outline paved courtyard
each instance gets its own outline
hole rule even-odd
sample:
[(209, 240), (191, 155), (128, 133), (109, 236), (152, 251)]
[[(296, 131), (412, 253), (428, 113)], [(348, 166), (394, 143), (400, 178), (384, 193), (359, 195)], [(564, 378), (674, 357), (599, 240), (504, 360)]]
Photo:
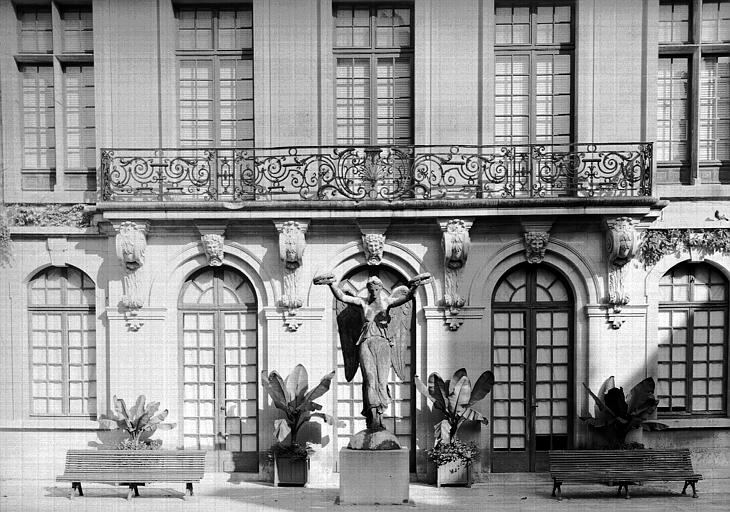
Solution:
[(271, 484), (260, 482), (231, 482), (223, 475), (208, 475), (196, 488), (196, 496), (186, 501), (181, 499), (184, 486), (159, 484), (148, 488), (140, 488), (141, 497), (125, 501), (126, 489), (99, 484), (89, 484), (84, 487), (85, 497), (68, 498), (70, 485), (47, 481), (22, 482), (14, 480), (0, 482), (0, 512), (49, 511), (97, 512), (132, 511), (166, 512), (179, 511), (212, 511), (229, 512), (329, 510), (333, 511), (390, 510), (449, 511), (588, 511), (727, 511), (730, 501), (730, 478), (708, 479), (699, 483), (699, 499), (680, 495), (682, 484), (674, 482), (648, 484), (642, 487), (633, 487), (631, 500), (616, 497), (615, 489), (599, 486), (563, 485), (564, 498), (561, 503), (550, 497), (551, 484), (548, 478), (533, 477), (521, 482), (504, 483), (495, 481), (476, 484), (471, 488), (443, 488), (417, 483), (410, 484), (411, 506), (406, 506), (347, 506), (337, 505), (338, 488), (335, 482), (304, 488), (274, 488)]

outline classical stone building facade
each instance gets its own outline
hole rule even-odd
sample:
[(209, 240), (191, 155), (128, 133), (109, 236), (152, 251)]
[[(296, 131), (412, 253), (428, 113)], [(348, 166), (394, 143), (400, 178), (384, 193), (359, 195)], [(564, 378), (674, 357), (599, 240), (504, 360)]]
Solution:
[(647, 446), (689, 447), (701, 472), (726, 469), (730, 434), (728, 395), (728, 339), (730, 104), (730, 0), (595, 0), (354, 2), (325, 0), (181, 1), (170, 0), (0, 1), (0, 117), (3, 211), (0, 281), (0, 479), (60, 474), (65, 450), (108, 442), (96, 421), (116, 395), (131, 400), (141, 393), (164, 404), (177, 428), (159, 434), (166, 446), (209, 449), (209, 469), (265, 477), (275, 411), (258, 382), (259, 373), (306, 365), (312, 381), (337, 367), (336, 383), (321, 402), (339, 425), (314, 424), (305, 435), (319, 446), (312, 462), (323, 476), (337, 471), (338, 450), (364, 423), (358, 407), (360, 387), (344, 379), (333, 300), (326, 288), (312, 286), (313, 276), (331, 271), (351, 293), (363, 293), (368, 276), (378, 275), (389, 289), (427, 271), (436, 278), (415, 294), (410, 322), (407, 381), (393, 383), (388, 425), (411, 451), (411, 471), (424, 478), (437, 415), (414, 389), (413, 378), (437, 371), (446, 378), (463, 366), (473, 378), (486, 369), (495, 371), (496, 387), (479, 406), (490, 425), (468, 426), (462, 434), (481, 446), (480, 472), (544, 471), (547, 449), (589, 446), (595, 439), (578, 417), (594, 410), (582, 384), (597, 389), (611, 374), (626, 390), (648, 375), (656, 378), (660, 420), (670, 428), (643, 435)]

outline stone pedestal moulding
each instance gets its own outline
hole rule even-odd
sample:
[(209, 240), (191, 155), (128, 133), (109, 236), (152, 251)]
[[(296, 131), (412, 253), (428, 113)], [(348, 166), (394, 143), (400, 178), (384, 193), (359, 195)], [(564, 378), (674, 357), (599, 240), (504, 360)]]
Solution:
[(630, 262), (637, 254), (639, 241), (635, 226), (637, 222), (628, 217), (619, 217), (606, 220), (606, 247), (608, 266), (608, 320), (614, 330), (620, 328), (624, 321), (619, 315), (623, 307), (629, 303), (630, 299), (625, 286), (631, 267)]
[(283, 290), (279, 305), (287, 310), (284, 323), (288, 330), (296, 332), (303, 322), (297, 317), (297, 310), (302, 307), (303, 301), (299, 295), (298, 286), (299, 274), (306, 245), (305, 234), (310, 224), (306, 221), (291, 221), (275, 222), (275, 226), (279, 234), (279, 249), (280, 257), (283, 267), (283, 274), (282, 278)]

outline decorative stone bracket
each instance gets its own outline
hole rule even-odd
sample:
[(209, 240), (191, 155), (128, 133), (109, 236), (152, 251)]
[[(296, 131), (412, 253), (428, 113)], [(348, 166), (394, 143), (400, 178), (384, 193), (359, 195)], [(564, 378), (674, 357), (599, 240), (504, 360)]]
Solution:
[(458, 330), (464, 320), (457, 317), (467, 301), (460, 296), (458, 290), (461, 272), (466, 264), (470, 247), (470, 240), (469, 231), (473, 224), (473, 219), (446, 219), (438, 221), (442, 232), (442, 247), (444, 254), (444, 292), (443, 305), (448, 308), (447, 323), (451, 330)]
[(382, 262), (386, 238), (385, 234), (390, 224), (390, 220), (384, 220), (374, 219), (372, 220), (362, 220), (358, 221), (358, 226), (361, 232), (363, 249), (366, 259), (367, 265), (380, 265)]
[(122, 278), (123, 290), (122, 305), (131, 310), (135, 310), (144, 306), (145, 277), (143, 269), (147, 245), (146, 240), (146, 234), (149, 228), (148, 224), (126, 221), (114, 227), (117, 232), (116, 239), (116, 251), (122, 270)]
[(279, 302), (280, 306), (287, 309), (287, 313), (284, 322), (290, 331), (296, 331), (302, 323), (296, 317), (298, 309), (302, 307), (303, 301), (299, 296), (298, 287), (299, 274), (306, 245), (305, 234), (309, 225), (309, 221), (274, 221), (275, 226), (279, 234), (279, 252), (283, 267), (283, 293)]
[(635, 228), (638, 222), (628, 217), (606, 219), (606, 247), (608, 267), (608, 320), (613, 329), (619, 329), (623, 322), (619, 316), (623, 307), (629, 303), (630, 298), (626, 290), (626, 283), (629, 279), (631, 268), (630, 263), (638, 252), (639, 238)]

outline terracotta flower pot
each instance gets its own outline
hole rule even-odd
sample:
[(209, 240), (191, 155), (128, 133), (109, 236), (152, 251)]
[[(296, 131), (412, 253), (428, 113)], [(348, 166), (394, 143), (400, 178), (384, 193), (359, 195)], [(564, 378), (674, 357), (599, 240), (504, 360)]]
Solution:
[(471, 487), (472, 483), (472, 466), (471, 462), (449, 462), (443, 465), (437, 467), (437, 487), (446, 486), (462, 486)]
[(274, 459), (274, 486), (280, 486), (284, 485), (289, 486), (304, 486), (308, 483), (309, 459), (294, 458), (285, 456), (276, 456)]

